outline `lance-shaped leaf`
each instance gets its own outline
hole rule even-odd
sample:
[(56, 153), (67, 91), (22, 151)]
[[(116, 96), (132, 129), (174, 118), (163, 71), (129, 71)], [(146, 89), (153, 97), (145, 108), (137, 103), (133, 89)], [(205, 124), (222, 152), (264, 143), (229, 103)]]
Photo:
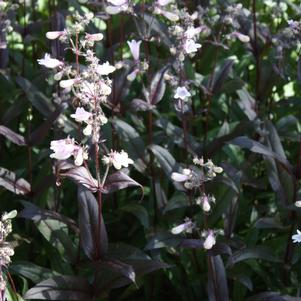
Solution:
[(16, 83), (20, 86), (26, 95), (28, 99), (36, 109), (46, 117), (50, 116), (51, 112), (55, 111), (54, 110), (53, 105), (50, 100), (49, 98), (48, 98), (34, 86), (31, 82), (24, 78), (20, 76), (16, 78)]
[(155, 74), (152, 80), (149, 90), (148, 101), (151, 105), (155, 105), (160, 102), (163, 97), (165, 92), (166, 86), (164, 78), (165, 73), (168, 69), (169, 67), (168, 65), (164, 67)]
[(55, 276), (39, 283), (25, 293), (24, 298), (27, 300), (35, 299), (44, 300), (92, 300), (92, 291), (91, 287), (86, 279), (81, 277), (71, 276)]
[(208, 296), (209, 301), (221, 301), (219, 300), (228, 301), (229, 299), (228, 287), (225, 269), (221, 256), (208, 256)]
[(53, 112), (50, 115), (37, 129), (32, 132), (28, 140), (28, 144), (30, 145), (34, 145), (38, 144), (42, 142), (49, 132), (49, 131), (53, 124), (57, 119), (60, 115), (64, 108), (64, 107), (65, 106), (61, 105)]
[(24, 207), (24, 209), (18, 214), (18, 218), (19, 217), (27, 219), (30, 219), (36, 222), (47, 219), (57, 220), (62, 222), (69, 226), (75, 233), (76, 233), (80, 232), (74, 220), (63, 215), (57, 212), (50, 210), (43, 209), (38, 207), (32, 203), (25, 201), (21, 201), (21, 202)]
[(234, 60), (230, 59), (227, 59), (224, 63), (223, 65), (218, 68), (217, 72), (214, 73), (214, 77), (212, 83), (212, 92), (213, 94), (217, 94), (220, 91), (229, 75), (231, 70), (234, 63)]
[(168, 177), (169, 176), (170, 176), (173, 171), (177, 169), (178, 169), (178, 165), (175, 160), (168, 150), (158, 145), (151, 145), (149, 147), (159, 162), (162, 168)]
[(81, 244), (84, 251), (87, 257), (92, 260), (96, 260), (103, 257), (107, 253), (108, 245), (108, 239), (105, 225), (101, 214), (101, 221), (99, 221), (99, 210), (98, 206), (97, 201), (92, 193), (81, 185), (78, 190), (79, 217), (79, 222), (81, 237)]
[(245, 89), (238, 90), (237, 93), (239, 97), (238, 105), (248, 118), (250, 121), (254, 120), (257, 116), (255, 109), (256, 109), (256, 103), (254, 98), (250, 95), (248, 91), (244, 88)]
[(4, 126), (0, 126), (0, 134), (4, 136), (9, 140), (15, 144), (22, 146), (26, 145), (25, 138), (23, 136), (16, 133), (10, 129)]
[[(96, 283), (100, 285), (97, 286), (97, 296), (103, 296), (107, 294), (111, 289), (116, 288), (122, 287), (131, 283), (133, 281), (128, 276), (121, 275), (121, 271), (118, 271), (106, 268), (103, 268), (98, 271), (97, 276)], [(122, 264), (126, 264), (132, 267), (134, 271), (137, 278), (150, 273), (157, 270), (170, 267), (169, 265), (163, 262), (155, 260), (145, 260), (125, 259)]]
[(136, 275), (134, 270), (132, 266), (118, 260), (106, 260), (102, 262), (99, 267), (100, 269), (105, 268), (106, 268), (115, 272), (127, 278), (134, 283), (135, 283), (135, 279)]
[(73, 180), (75, 183), (80, 184), (84, 186), (90, 190), (90, 191), (95, 192), (98, 190), (98, 184), (97, 180), (93, 177), (87, 168), (83, 166), (76, 166), (66, 161), (58, 161), (56, 168), (57, 170), (57, 176), (62, 177), (67, 177)]
[(229, 144), (233, 144), (239, 146), (239, 147), (248, 149), (252, 152), (267, 156), (274, 158), (278, 162), (291, 174), (292, 174), (292, 167), (290, 163), (284, 158), (282, 157), (266, 146), (260, 143), (245, 136), (241, 136), (229, 141)]
[(10, 191), (18, 195), (25, 195), (31, 192), (31, 187), (29, 183), (24, 179), (23, 178), (17, 179), (15, 173), (12, 172), (4, 168), (0, 167), (0, 186), (1, 186)]
[(108, 176), (104, 185), (103, 190), (104, 193), (110, 193), (129, 187), (140, 187), (143, 193), (143, 187), (137, 182), (130, 177), (122, 171), (118, 171)]
[(230, 256), (227, 266), (232, 266), (237, 263), (245, 260), (252, 259), (261, 259), (272, 262), (281, 262), (281, 260), (274, 255), (273, 254), (272, 250), (268, 248), (260, 246), (256, 246), (258, 247), (243, 248), (245, 249), (239, 250), (237, 251)]
[(135, 111), (149, 111), (153, 109), (155, 107), (153, 106), (147, 102), (141, 99), (138, 99), (136, 98), (131, 101), (131, 105), (130, 105), (132, 110)]
[(9, 271), (12, 273), (17, 274), (29, 279), (33, 282), (35, 283), (39, 283), (41, 281), (45, 280), (54, 276), (58, 276), (60, 274), (56, 272), (46, 268), (36, 265), (36, 264), (24, 261), (14, 261), (9, 267)]

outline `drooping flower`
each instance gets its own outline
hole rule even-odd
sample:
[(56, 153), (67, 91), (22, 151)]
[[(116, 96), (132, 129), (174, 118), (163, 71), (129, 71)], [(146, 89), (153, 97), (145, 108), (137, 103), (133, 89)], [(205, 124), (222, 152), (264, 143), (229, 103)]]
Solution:
[(118, 170), (122, 168), (123, 167), (128, 167), (129, 165), (134, 163), (134, 161), (128, 157), (128, 154), (124, 151), (123, 150), (120, 152), (112, 151), (106, 156), (104, 156), (102, 160), (103, 160), (104, 164), (108, 165), (112, 165)]
[(107, 13), (114, 15), (124, 11), (127, 11), (129, 7), (129, 1), (127, 0), (107, 0), (108, 4), (109, 3), (113, 5), (109, 5), (105, 8)]
[(203, 194), (203, 195), (197, 198), (196, 200), (196, 204), (201, 206), (202, 210), (207, 213), (211, 210), (211, 203), (215, 203), (215, 199), (214, 196), (210, 196), (210, 195)]
[(197, 43), (192, 39), (188, 39), (185, 41), (184, 48), (185, 52), (188, 54), (193, 53), (198, 51), (198, 48), (201, 48), (202, 46), (201, 44)]
[(65, 160), (73, 156), (75, 160), (74, 161), (75, 165), (79, 166), (82, 165), (84, 160), (88, 159), (88, 154), (86, 150), (82, 147), (78, 145), (76, 145), (74, 139), (67, 138), (65, 139), (51, 141), (50, 149), (55, 153), (50, 154), (50, 157), (59, 160)]
[(86, 36), (85, 36), (88, 41), (94, 42), (101, 41), (103, 38), (104, 37), (102, 33), (90, 34), (86, 33)]
[(295, 206), (297, 207), (301, 207), (301, 200), (299, 200), (295, 202)]
[(187, 39), (191, 39), (195, 37), (194, 36), (198, 35), (202, 30), (202, 27), (198, 27), (196, 28), (192, 26), (190, 26), (185, 32), (185, 36)]
[(51, 154), (50, 157), (59, 160), (65, 160), (72, 156), (74, 152), (74, 143), (73, 139), (67, 138), (68, 139), (64, 139), (51, 141), (50, 148), (54, 153)]
[(172, 228), (171, 231), (172, 234), (176, 235), (184, 232), (185, 233), (191, 233), (195, 226), (195, 223), (192, 222), (191, 219), (187, 218), (185, 218), (184, 223), (181, 224)]
[(179, 16), (176, 14), (168, 11), (162, 10), (160, 10), (160, 13), (169, 20), (173, 22), (177, 22), (179, 20)]
[(103, 64), (99, 65), (98, 65), (96, 70), (99, 75), (107, 75), (115, 71), (117, 69), (114, 66), (110, 65), (110, 64), (108, 61)]
[(292, 237), (293, 243), (301, 243), (301, 231), (297, 229), (297, 234), (294, 234)]
[(69, 80), (64, 80), (60, 81), (59, 86), (60, 84), (60, 87), (65, 89), (70, 88), (79, 80), (77, 79), (67, 79)]
[(203, 245), (206, 250), (208, 250), (212, 248), (216, 243), (216, 240), (215, 235), (213, 230), (207, 230), (204, 234), (205, 238), (206, 237), (204, 242)]
[(66, 32), (64, 31), (50, 31), (46, 33), (46, 37), (51, 40), (54, 40), (62, 36), (66, 35)]
[(56, 68), (64, 64), (60, 61), (56, 59), (50, 57), (50, 54), (46, 53), (44, 56), (44, 58), (40, 59), (37, 60), (39, 64), (51, 69)]
[(157, 4), (161, 6), (165, 6), (171, 3), (172, 2), (174, 1), (172, 0), (157, 0)]
[(173, 172), (171, 175), (171, 177), (174, 181), (179, 182), (184, 182), (188, 180), (189, 180), (190, 177), (192, 173), (193, 172), (189, 169), (183, 169), (182, 173)]
[(181, 87), (177, 87), (176, 92), (174, 96), (175, 99), (181, 98), (179, 99), (185, 100), (192, 95), (191, 94), (188, 90), (187, 90), (185, 86)]
[(76, 120), (78, 122), (88, 122), (88, 120), (92, 117), (92, 113), (91, 113), (87, 111), (83, 108), (82, 107), (78, 107), (76, 110), (75, 114), (71, 114), (70, 116)]
[(139, 68), (135, 68), (137, 69), (134, 69), (131, 73), (127, 75), (127, 80), (131, 81), (136, 80), (134, 79), (138, 76), (137, 75), (139, 72), (140, 71)]
[(250, 42), (250, 37), (239, 32), (232, 32), (230, 35), (231, 38), (236, 38), (240, 40), (241, 42), (246, 43)]
[(138, 41), (132, 40), (133, 41), (128, 41), (127, 43), (130, 49), (132, 55), (134, 59), (134, 60), (138, 61), (139, 60), (140, 52), (140, 45), (142, 41)]

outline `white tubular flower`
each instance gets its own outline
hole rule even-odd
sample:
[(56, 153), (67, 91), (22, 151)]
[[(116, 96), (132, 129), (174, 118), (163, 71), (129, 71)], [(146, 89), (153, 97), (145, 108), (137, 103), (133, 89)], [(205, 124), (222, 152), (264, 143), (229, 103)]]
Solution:
[(60, 81), (59, 85), (61, 86), (59, 87), (66, 89), (66, 88), (70, 88), (79, 80), (75, 79), (67, 79), (69, 80), (64, 80)]
[(211, 210), (211, 203), (215, 203), (215, 199), (214, 196), (208, 196), (205, 194), (204, 194), (196, 199), (196, 204), (201, 206), (202, 210), (207, 213)]
[(75, 146), (74, 154), (73, 155), (75, 160), (74, 161), (75, 165), (80, 166), (83, 164), (84, 160), (86, 160), (88, 159), (88, 155), (86, 151), (81, 147), (79, 146)]
[(91, 119), (92, 115), (92, 113), (88, 112), (83, 108), (82, 107), (78, 107), (76, 110), (75, 114), (71, 114), (70, 116), (76, 120), (78, 122), (86, 122), (86, 123)]
[(67, 138), (68, 139), (64, 139), (51, 141), (50, 148), (54, 153), (51, 154), (50, 157), (59, 160), (65, 160), (72, 156), (74, 152), (75, 148), (74, 142), (73, 139)]
[(73, 156), (75, 160), (74, 163), (78, 166), (82, 165), (84, 160), (88, 159), (88, 155), (85, 149), (84, 149), (80, 146), (76, 145), (74, 139), (67, 138), (67, 139), (56, 140), (52, 141), (51, 142), (50, 148), (54, 153), (50, 154), (50, 157), (59, 160), (65, 160)]
[(64, 31), (50, 31), (46, 33), (46, 38), (52, 40), (54, 40), (60, 37), (65, 35), (67, 33)]
[(133, 41), (128, 41), (127, 43), (130, 49), (132, 55), (134, 59), (134, 60), (138, 61), (139, 60), (140, 52), (140, 45), (142, 41), (138, 41), (132, 40)]
[(127, 0), (107, 0), (108, 3), (113, 4), (108, 6), (105, 9), (108, 14), (110, 14), (114, 15), (119, 13), (123, 11), (127, 11), (129, 7), (129, 1)]
[(234, 32), (230, 34), (230, 37), (239, 39), (241, 42), (246, 43), (250, 42), (250, 40), (249, 36), (243, 34), (239, 32)]
[(56, 68), (64, 64), (60, 61), (56, 59), (51, 58), (50, 55), (51, 54), (46, 53), (44, 57), (45, 58), (39, 59), (37, 61), (39, 64), (51, 69)]
[(134, 81), (137, 76), (138, 72), (139, 74), (139, 69), (135, 69), (135, 70), (131, 72), (131, 73), (127, 75), (127, 80), (132, 81)]
[(88, 41), (94, 42), (101, 41), (103, 38), (104, 37), (102, 33), (90, 34), (86, 33), (86, 36), (85, 36)]
[(176, 182), (184, 182), (190, 179), (190, 177), (192, 173), (193, 172), (189, 169), (183, 169), (182, 173), (173, 172), (171, 176), (172, 180), (174, 180)]
[(165, 6), (173, 2), (173, 0), (157, 0), (157, 5), (161, 6)]
[(116, 6), (119, 6), (124, 5), (128, 3), (128, 0), (108, 0), (106, 1)]
[(134, 161), (128, 157), (128, 154), (122, 150), (120, 153), (115, 151), (111, 151), (108, 155), (109, 156), (104, 156), (103, 160), (104, 164), (108, 165), (112, 165), (118, 170), (119, 170), (123, 167), (128, 167), (129, 165), (134, 163)]
[(194, 53), (198, 51), (198, 48), (201, 48), (202, 46), (201, 44), (195, 43), (196, 42), (192, 39), (187, 39), (184, 45), (184, 49), (187, 54)]
[(188, 90), (187, 90), (185, 86), (181, 87), (178, 87), (176, 90), (176, 94), (175, 92), (174, 98), (176, 99), (181, 98), (179, 99), (185, 100), (192, 95), (191, 94)]
[(100, 90), (101, 94), (106, 95), (110, 95), (112, 91), (111, 87), (103, 82), (101, 82), (100, 85)]
[(292, 237), (293, 243), (301, 243), (301, 231), (297, 229), (297, 234), (294, 234)]
[(162, 10), (160, 11), (163, 16), (172, 22), (177, 22), (179, 20), (179, 16), (176, 14), (168, 11)]
[(105, 63), (97, 66), (96, 70), (99, 75), (107, 75), (115, 71), (117, 69), (114, 66), (110, 65), (108, 61)]
[(206, 250), (208, 250), (212, 248), (216, 243), (216, 240), (215, 235), (213, 230), (208, 230), (206, 234), (206, 237), (203, 245)]
[(84, 128), (83, 133), (85, 136), (90, 136), (92, 133), (92, 126), (93, 125), (89, 124)]
[(202, 27), (198, 27), (196, 28), (192, 26), (190, 26), (185, 32), (185, 36), (187, 39), (191, 39), (195, 36), (199, 34), (202, 30)]
[(301, 207), (301, 200), (299, 200), (295, 202), (295, 206), (297, 207)]
[(172, 234), (176, 235), (184, 232), (185, 233), (192, 233), (192, 231), (195, 226), (195, 225), (189, 218), (185, 218), (184, 223), (181, 224), (172, 228), (171, 231)]

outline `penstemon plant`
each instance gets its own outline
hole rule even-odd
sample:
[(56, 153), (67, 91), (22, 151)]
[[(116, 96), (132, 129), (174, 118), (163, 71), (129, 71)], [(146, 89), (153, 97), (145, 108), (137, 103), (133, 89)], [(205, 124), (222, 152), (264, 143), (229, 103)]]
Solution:
[[(300, 133), (301, 29), (299, 0), (225, 0), (61, 0), (13, 0), (0, 2), (0, 161), (1, 211), (10, 213), (2, 215), (0, 299), (9, 301), (38, 300), (114, 300), (119, 301), (140, 300), (279, 301), (300, 300), (300, 262), (301, 152)], [(15, 213), (20, 212), (14, 221), (13, 243), (6, 240)]]

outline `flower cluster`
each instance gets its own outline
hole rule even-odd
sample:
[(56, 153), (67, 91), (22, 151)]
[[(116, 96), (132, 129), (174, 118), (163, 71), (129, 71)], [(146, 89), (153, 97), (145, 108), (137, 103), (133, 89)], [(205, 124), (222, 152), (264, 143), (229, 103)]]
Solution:
[[(51, 40), (70, 41), (71, 49), (76, 58), (76, 65), (70, 65), (55, 58), (49, 54), (45, 54), (44, 58), (38, 60), (38, 63), (54, 71), (54, 80), (58, 82), (61, 89), (60, 98), (68, 101), (68, 95), (73, 95), (78, 100), (75, 111), (70, 117), (82, 127), (82, 134), (98, 149), (100, 143), (104, 143), (101, 137), (101, 127), (107, 123), (108, 119), (105, 115), (103, 108), (106, 104), (109, 96), (112, 92), (112, 82), (110, 75), (117, 69), (107, 61), (101, 62), (94, 52), (94, 45), (103, 39), (103, 33), (96, 33), (92, 34), (84, 32), (84, 27), (92, 20), (93, 15), (90, 13), (83, 16), (75, 15), (75, 24), (61, 31), (52, 31), (46, 33), (46, 37)], [(67, 138), (58, 140), (53, 140), (50, 145), (50, 149), (54, 152), (49, 157), (59, 160), (66, 160), (73, 157), (75, 166), (82, 166), (89, 157), (89, 145), (76, 142), (75, 139), (68, 136)], [(128, 156), (126, 152), (111, 151), (108, 155), (104, 155), (102, 161), (107, 167), (104, 178), (101, 182), (98, 174), (97, 177), (99, 179), (98, 186), (105, 182), (108, 170), (110, 166), (120, 169), (134, 163)], [(139, 62), (139, 52), (140, 42), (133, 41), (128, 43), (135, 62)], [(126, 5), (126, 1), (110, 1), (111, 4), (125, 9)], [(87, 65), (79, 65), (79, 59), (85, 61)], [(59, 102), (58, 98), (55, 102)]]
[(2, 214), (0, 221), (0, 300), (5, 300), (5, 294), (6, 282), (5, 278), (3, 274), (3, 268), (7, 267), (11, 261), (11, 257), (14, 255), (14, 251), (13, 247), (11, 243), (6, 241), (7, 237), (12, 231), (12, 225), (11, 220), (16, 217), (18, 211), (14, 210), (10, 212)]
[[(218, 174), (222, 173), (223, 169), (220, 167), (215, 165), (210, 159), (205, 162), (203, 158), (194, 157), (193, 162), (196, 166), (193, 166), (190, 168), (184, 168), (181, 173), (175, 172), (172, 173), (171, 177), (175, 182), (182, 183), (187, 190), (192, 190), (198, 195), (195, 199), (195, 204), (201, 207), (204, 214), (208, 214), (211, 210), (213, 204), (215, 204), (215, 198), (213, 195), (209, 195), (204, 192), (204, 182), (212, 180)], [(201, 236), (204, 237), (204, 241), (203, 245), (206, 250), (211, 249), (215, 245), (216, 241), (216, 237), (217, 231), (211, 229), (207, 229), (202, 232)], [(174, 234), (185, 233), (191, 233), (193, 229), (197, 229), (196, 225), (190, 219), (186, 219), (184, 223), (175, 227), (170, 231)], [(200, 169), (196, 167), (197, 166), (201, 167)]]

